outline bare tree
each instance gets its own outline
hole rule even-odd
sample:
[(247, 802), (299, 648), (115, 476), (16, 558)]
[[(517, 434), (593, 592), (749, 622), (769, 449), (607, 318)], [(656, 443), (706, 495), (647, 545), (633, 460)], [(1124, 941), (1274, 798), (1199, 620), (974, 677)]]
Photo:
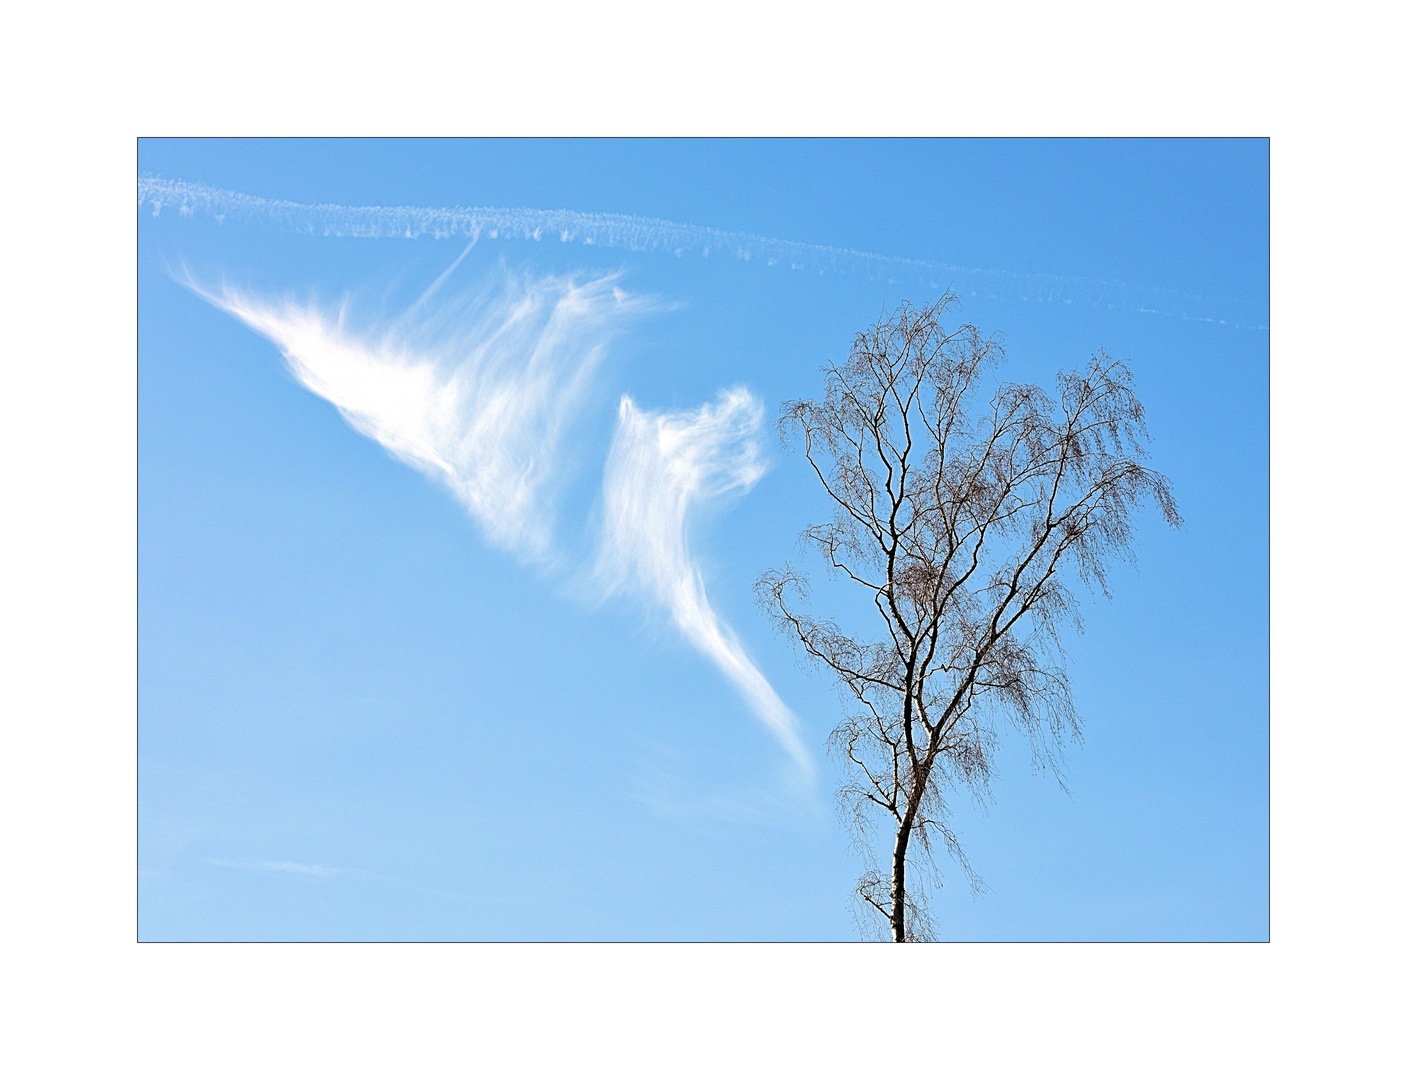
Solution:
[[(1060, 630), (1081, 620), (1066, 580), (1072, 574), (1108, 595), (1106, 568), (1110, 557), (1129, 558), (1132, 517), (1149, 495), (1173, 528), (1181, 522), (1167, 479), (1146, 467), (1144, 415), (1127, 367), (1100, 352), (1083, 369), (1059, 374), (1058, 400), (1034, 386), (1002, 383), (984, 404), (983, 383), (1004, 357), (1000, 342), (967, 324), (949, 333), (938, 322), (957, 301), (951, 294), (920, 309), (906, 303), (858, 336), (846, 363), (827, 365), (824, 400), (787, 402), (779, 424), (784, 444), (799, 435), (808, 460), (835, 507), (832, 519), (804, 530), (801, 541), (821, 554), (829, 571), (868, 593), (878, 616), (871, 641), (804, 614), (807, 579), (789, 566), (757, 581), (758, 599), (808, 656), (833, 674), (858, 709), (835, 729), (830, 746), (848, 770), (839, 798), (868, 866), (856, 889), (856, 906), (899, 942), (935, 937), (926, 908), (925, 877), (938, 884), (934, 847), (940, 842), (980, 887), (948, 822), (948, 794), (960, 786), (987, 795), (998, 723), (1007, 721), (1029, 737), (1036, 764), (1050, 766), (1059, 780), (1062, 745), (1080, 734), (1065, 672)], [(869, 842), (878, 821), (893, 829), (892, 856), (880, 865)]]

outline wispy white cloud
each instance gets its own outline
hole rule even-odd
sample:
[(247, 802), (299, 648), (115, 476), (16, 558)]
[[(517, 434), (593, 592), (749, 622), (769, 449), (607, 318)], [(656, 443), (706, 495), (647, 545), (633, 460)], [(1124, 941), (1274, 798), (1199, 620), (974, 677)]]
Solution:
[(286, 861), (274, 861), (251, 859), (210, 859), (206, 861), (212, 865), (258, 872), (275, 872), (320, 877), (330, 877), (342, 872), (340, 868)]
[(807, 774), (811, 771), (810, 759), (798, 735), (796, 719), (749, 657), (734, 632), (710, 605), (702, 575), (688, 545), (687, 530), (690, 507), (732, 491), (748, 491), (764, 472), (757, 437), (763, 408), (746, 389), (739, 387), (721, 393), (716, 401), (693, 411), (651, 412), (639, 408), (628, 396), (622, 397), (617, 428), (605, 469), (602, 530), (594, 572), (595, 582), (604, 594), (635, 593), (666, 608), (679, 630), (732, 681), (754, 712)]
[[(272, 299), (229, 285), (209, 290), (186, 275), (186, 285), (275, 344), (302, 385), (332, 403), (355, 430), (377, 441), (398, 459), (445, 484), (483, 528), (488, 539), (527, 561), (548, 565), (558, 557), (552, 536), (560, 442), (614, 334), (628, 317), (649, 307), (650, 301), (621, 291), (614, 277), (507, 277), (495, 287), (438, 298), (451, 266), (403, 316), (369, 326), (356, 324), (347, 303), (332, 309), (302, 299)], [(663, 606), (685, 637), (720, 669), (807, 775), (812, 769), (793, 716), (712, 606), (686, 538), (689, 510), (701, 501), (751, 489), (764, 471), (757, 439), (763, 409), (747, 390), (737, 387), (694, 412), (650, 413), (624, 397), (603, 481), (604, 527), (590, 576), (599, 594), (634, 593)]]
[(797, 242), (634, 215), (522, 208), (474, 207), (348, 206), (267, 199), (197, 183), (147, 176), (138, 178), (137, 206), (155, 215), (169, 212), (188, 217), (201, 216), (220, 221), (257, 221), (305, 234), (333, 237), (402, 239), (437, 238), (548, 240), (676, 256), (719, 257), (813, 273), (841, 273), (936, 289), (956, 286), (964, 297), (989, 297), (1039, 303), (1082, 304), (1264, 331), (1269, 312), (1256, 305), (1129, 282), (968, 267), (935, 260), (912, 259), (831, 246)]
[(207, 291), (188, 278), (190, 287), (276, 344), (301, 384), (335, 405), (349, 424), (409, 465), (444, 483), (484, 529), (488, 540), (526, 560), (541, 562), (551, 558), (552, 504), (559, 445), (609, 341), (624, 319), (648, 303), (619, 289), (613, 277), (506, 277), (500, 284), (442, 302), (435, 296), (444, 274), (409, 312), (393, 321), (358, 330), (346, 303), (335, 311), (294, 299), (272, 300), (229, 286)]

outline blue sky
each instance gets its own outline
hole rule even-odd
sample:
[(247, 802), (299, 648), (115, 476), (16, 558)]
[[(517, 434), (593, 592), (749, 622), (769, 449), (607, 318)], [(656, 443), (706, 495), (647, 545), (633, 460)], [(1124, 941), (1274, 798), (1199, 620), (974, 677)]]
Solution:
[[(1268, 152), (1266, 142), (144, 142), (139, 145), (139, 681), (139, 932), (144, 939), (852, 939), (849, 891), (861, 867), (829, 805), (835, 777), (823, 746), (842, 704), (824, 677), (800, 665), (751, 601), (760, 572), (797, 557), (796, 533), (827, 513), (817, 491), (771, 430), (781, 401), (820, 392), (819, 370), (886, 306), (958, 290), (964, 318), (1006, 336), (1008, 377), (1045, 384), (1101, 347), (1129, 360), (1148, 413), (1154, 466), (1172, 478), (1186, 526), (1171, 534), (1150, 513), (1137, 534), (1138, 564), (1113, 575), (1114, 598), (1085, 601), (1086, 633), (1068, 638), (1069, 668), (1087, 739), (1069, 752), (1067, 790), (1029, 770), (1029, 752), (1012, 735), (986, 811), (959, 801), (956, 825), (989, 891), (974, 899), (954, 868), (935, 905), (941, 937), (962, 940), (1262, 940), (1268, 935)], [(469, 214), (329, 210), (337, 207), (480, 208)], [(449, 357), (468, 383), (436, 382), (429, 361)], [(472, 409), (455, 385), (489, 388)], [(817, 598), (842, 610), (851, 598), (821, 589)]]

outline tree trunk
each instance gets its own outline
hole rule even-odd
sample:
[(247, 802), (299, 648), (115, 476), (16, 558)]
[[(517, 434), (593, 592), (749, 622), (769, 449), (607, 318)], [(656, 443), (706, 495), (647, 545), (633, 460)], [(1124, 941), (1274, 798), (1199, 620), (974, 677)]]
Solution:
[(906, 897), (905, 889), (906, 853), (911, 831), (911, 822), (906, 820), (901, 825), (896, 837), (891, 877), (891, 914), (890, 919), (893, 942), (900, 943), (907, 941), (905, 919)]

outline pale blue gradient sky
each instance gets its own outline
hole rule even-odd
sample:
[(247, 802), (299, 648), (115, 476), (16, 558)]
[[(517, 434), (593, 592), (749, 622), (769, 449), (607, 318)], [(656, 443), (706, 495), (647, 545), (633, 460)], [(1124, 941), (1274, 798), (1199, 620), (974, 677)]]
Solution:
[[(271, 297), (319, 298), (371, 323), (402, 311), (464, 251), (464, 238), (368, 239), (302, 234), (274, 217), (139, 212), (139, 919), (142, 938), (851, 939), (848, 893), (860, 866), (829, 806), (834, 777), (823, 743), (842, 706), (824, 678), (799, 666), (751, 602), (751, 583), (762, 570), (796, 557), (795, 534), (826, 511), (806, 474), (769, 431), (781, 400), (819, 392), (819, 369), (886, 305), (958, 288), (965, 318), (1007, 337), (1008, 377), (1044, 383), (1100, 348), (1129, 359), (1149, 415), (1154, 466), (1172, 478), (1187, 525), (1170, 534), (1149, 514), (1138, 534), (1139, 565), (1113, 575), (1114, 599), (1085, 602), (1086, 633), (1066, 641), (1087, 742), (1069, 753), (1067, 796), (1011, 737), (987, 811), (959, 802), (957, 827), (990, 891), (974, 900), (954, 869), (936, 905), (945, 939), (1265, 939), (1268, 930), (1268, 151), (1265, 142), (142, 142), (139, 172), (272, 199), (353, 206), (496, 207), (624, 215), (893, 257), (804, 264), (583, 243), (482, 237), (443, 287), (449, 294), (510, 275), (618, 274), (619, 287), (651, 303), (610, 341), (566, 434), (554, 529), (559, 560), (547, 569), (493, 543), (447, 489), (394, 459), (291, 377), (275, 346), (173, 279), (181, 274)], [(651, 412), (694, 410), (743, 385), (765, 408), (761, 478), (698, 509), (688, 539), (717, 612), (789, 709), (818, 771), (812, 790), (797, 781), (787, 752), (722, 674), (657, 609), (583, 585), (620, 396)]]

